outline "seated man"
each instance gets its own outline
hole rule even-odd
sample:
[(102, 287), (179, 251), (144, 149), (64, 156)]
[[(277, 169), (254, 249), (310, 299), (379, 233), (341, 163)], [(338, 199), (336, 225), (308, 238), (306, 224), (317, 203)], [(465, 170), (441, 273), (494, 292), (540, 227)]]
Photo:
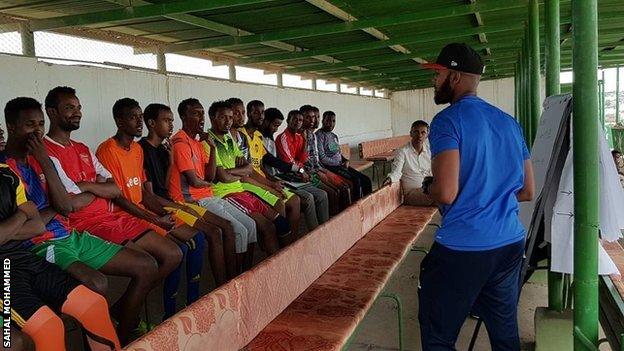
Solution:
[(279, 244), (278, 239), (284, 239), (291, 234), (287, 220), (251, 193), (244, 190), (241, 181), (244, 177), (247, 181), (253, 181), (249, 176), (253, 171), (252, 166), (245, 161), (242, 154), (229, 134), (232, 123), (232, 110), (229, 104), (224, 101), (216, 101), (209, 107), (209, 115), (211, 123), (211, 128), (208, 133), (215, 144), (216, 172), (216, 178), (219, 182), (214, 185), (215, 196), (225, 198), (255, 220), (265, 250), (269, 255), (279, 251)]
[[(71, 228), (66, 217), (70, 212), (78, 210), (93, 200), (94, 196), (86, 192), (70, 197), (63, 186), (59, 173), (66, 177), (61, 168), (57, 169), (47, 154), (43, 144), (44, 118), (40, 103), (32, 98), (21, 97), (9, 101), (5, 108), (5, 117), (8, 129), (8, 141), (5, 153), (6, 162), (24, 183), (28, 200), (35, 202), (46, 227), (46, 231), (42, 234), (24, 242), (22, 248), (28, 248), (39, 256), (59, 266), (90, 289), (103, 295), (106, 293), (108, 283), (105, 274), (128, 277), (132, 280), (127, 290), (114, 306), (120, 319), (138, 319), (140, 305), (157, 278), (157, 265), (153, 258), (143, 251), (138, 251), (109, 242), (83, 231), (79, 231)], [(120, 323), (119, 334), (125, 338), (136, 325)], [(48, 198), (54, 202), (63, 206), (51, 207)]]
[[(177, 218), (192, 227), (205, 232), (207, 236), (209, 249), (209, 258), (215, 282), (219, 286), (236, 275), (236, 265), (235, 236), (233, 227), (229, 222), (208, 212), (205, 208), (192, 203), (180, 203), (174, 202), (168, 188), (168, 177), (172, 163), (172, 153), (169, 138), (173, 131), (173, 113), (168, 106), (160, 104), (149, 104), (144, 111), (143, 117), (148, 130), (148, 136), (143, 138), (138, 143), (142, 146), (144, 157), (144, 167), (146, 178), (145, 187), (147, 191), (155, 197), (164, 210), (171, 212)], [(187, 260), (187, 279), (190, 270), (197, 269), (201, 270), (201, 265), (190, 264)], [(195, 278), (195, 273), (190, 272), (190, 276)]]
[(429, 196), (423, 193), (422, 184), (425, 177), (431, 176), (431, 154), (429, 149), (425, 143), (427, 139), (429, 131), (429, 126), (425, 121), (419, 120), (413, 123), (410, 130), (411, 141), (406, 145), (395, 151), (394, 159), (392, 165), (392, 169), (386, 180), (384, 181), (384, 185), (400, 181), (404, 196), (404, 203), (409, 205), (422, 206), (429, 206), (434, 204)]
[[(66, 176), (61, 178), (66, 191), (74, 196), (86, 192), (95, 196), (87, 205), (68, 215), (70, 227), (90, 233), (108, 241), (147, 253), (155, 259), (158, 265), (158, 274), (151, 282), (150, 290), (162, 281), (179, 266), (183, 254), (174, 242), (156, 233), (143, 221), (126, 213), (109, 211), (111, 201), (121, 196), (121, 191), (114, 182), (110, 173), (104, 168), (86, 145), (71, 139), (71, 133), (79, 128), (82, 117), (80, 101), (74, 89), (67, 87), (56, 87), (49, 92), (45, 100), (45, 109), (50, 121), (49, 131), (44, 141), (48, 153)], [(136, 287), (131, 284), (133, 294), (118, 307), (120, 311), (132, 311), (132, 317), (118, 319), (120, 338), (124, 343), (130, 339), (130, 332), (139, 325), (139, 312), (147, 292), (135, 291)], [(51, 205), (59, 211), (64, 205), (59, 198), (50, 197)]]
[(306, 167), (308, 156), (306, 140), (302, 133), (303, 120), (303, 116), (299, 110), (293, 110), (288, 113), (286, 121), (288, 126), (282, 133), (278, 135), (275, 141), (278, 157), (283, 161), (290, 164), (300, 172), (305, 182), (310, 181), (313, 185), (322, 190), (327, 194), (329, 207), (329, 212), (332, 216), (340, 213), (340, 200), (339, 193), (334, 187), (322, 182), (315, 169), (312, 169), (313, 173), (309, 173), (310, 168)]
[[(182, 121), (182, 128), (172, 137), (171, 144), (173, 161), (169, 177), (169, 190), (174, 201), (181, 203), (191, 203), (196, 204), (206, 209), (223, 222), (218, 225), (222, 228), (231, 225), (236, 236), (235, 248), (237, 255), (237, 274), (243, 269), (250, 269), (253, 263), (254, 244), (257, 240), (256, 224), (254, 220), (231, 203), (220, 198), (213, 196), (213, 187), (212, 182), (215, 178), (216, 168), (215, 146), (208, 134), (204, 132), (204, 108), (198, 99), (190, 98), (182, 101), (178, 106), (178, 112)], [(204, 140), (209, 152), (207, 153), (202, 144)]]
[[(185, 224), (181, 221), (175, 221), (155, 196), (145, 190), (146, 179), (143, 167), (143, 151), (139, 144), (135, 142), (133, 138), (142, 136), (142, 111), (139, 105), (134, 99), (124, 98), (115, 102), (113, 109), (113, 114), (117, 130), (116, 134), (102, 143), (97, 150), (96, 155), (104, 167), (110, 171), (116, 184), (122, 191), (122, 196), (113, 200), (113, 211), (124, 211), (142, 220), (153, 230), (161, 235), (170, 239), (177, 243), (184, 256), (198, 267), (191, 267), (191, 271), (196, 275), (197, 281), (193, 282), (193, 276), (186, 274), (190, 278), (187, 290), (187, 303), (191, 303), (199, 298), (199, 278), (203, 259), (204, 233)], [(176, 313), (176, 298), (181, 276), (182, 263), (165, 280), (163, 295), (164, 309), (164, 319)], [(215, 271), (224, 270), (224, 263), (220, 262)]]
[[(34, 342), (37, 351), (61, 351), (66, 349), (64, 325), (58, 314), (63, 313), (75, 318), (87, 332), (87, 340), (93, 350), (120, 350), (121, 346), (108, 313), (108, 306), (105, 298), (82, 285), (57, 266), (46, 261), (32, 252), (23, 248), (25, 241), (41, 234), (46, 230), (35, 205), (26, 199), (25, 189), (18, 176), (5, 164), (0, 164), (0, 259), (4, 264), (4, 269), (10, 272), (11, 295), (10, 293), (10, 323), (21, 332), (14, 333), (16, 345), (26, 346)], [(7, 306), (2, 300), (3, 306)]]
[(316, 131), (316, 135), (318, 144), (319, 158), (323, 166), (329, 170), (352, 182), (355, 190), (352, 194), (353, 201), (356, 201), (372, 192), (372, 182), (367, 176), (348, 166), (350, 161), (341, 154), (338, 136), (333, 131), (336, 124), (336, 114), (332, 111), (327, 111), (323, 113), (322, 128)]
[[(253, 167), (253, 171), (250, 176), (251, 183), (244, 179), (243, 186), (245, 190), (253, 193), (271, 206), (283, 216), (288, 219), (293, 238), (298, 237), (301, 208), (300, 198), (292, 192), (284, 188), (281, 182), (268, 179), (263, 170), (263, 158), (267, 153), (262, 140), (262, 135), (258, 129), (264, 121), (264, 104), (258, 100), (252, 100), (247, 105), (248, 121), (245, 125), (245, 108), (242, 101), (237, 98), (231, 98), (226, 101), (232, 106), (234, 116), (233, 125), (229, 133), (240, 148), (241, 144), (245, 149), (240, 149), (244, 157)], [(314, 201), (310, 197), (309, 201)]]
[[(296, 176), (304, 173), (304, 170), (294, 164), (287, 163), (277, 157), (277, 149), (274, 139), (274, 135), (282, 124), (284, 117), (282, 113), (276, 108), (270, 108), (265, 111), (265, 118), (261, 127), (259, 127), (263, 137), (262, 139), (266, 152), (262, 159), (262, 170), (272, 181), (279, 181), (285, 178), (287, 173), (297, 181), (302, 181)], [(321, 224), (325, 223), (329, 218), (329, 206), (327, 193), (308, 182), (292, 190), (296, 194), (302, 199), (304, 215), (308, 231), (312, 231)]]
[(308, 157), (305, 163), (305, 167), (308, 172), (321, 180), (325, 185), (334, 189), (339, 196), (340, 210), (341, 211), (348, 207), (352, 203), (351, 194), (354, 185), (349, 181), (330, 171), (321, 164), (319, 156), (318, 144), (315, 132), (319, 126), (319, 109), (310, 105), (304, 105), (299, 109), (303, 116), (302, 134), (306, 142), (306, 149)]

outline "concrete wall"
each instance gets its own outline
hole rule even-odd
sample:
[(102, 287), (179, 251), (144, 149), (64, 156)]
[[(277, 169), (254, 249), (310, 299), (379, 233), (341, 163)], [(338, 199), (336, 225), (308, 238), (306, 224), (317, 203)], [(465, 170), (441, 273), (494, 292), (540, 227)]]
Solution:
[[(83, 106), (83, 119), (80, 130), (74, 133), (75, 139), (84, 141), (93, 148), (115, 132), (111, 109), (115, 100), (124, 97), (133, 97), (144, 107), (151, 102), (159, 102), (168, 104), (175, 110), (180, 100), (190, 97), (196, 97), (203, 103), (206, 109), (212, 101), (237, 96), (246, 102), (252, 99), (261, 99), (267, 107), (277, 107), (286, 115), (289, 110), (298, 108), (305, 103), (318, 106), (322, 112), (330, 109), (336, 112), (338, 118), (336, 132), (343, 142), (348, 142), (353, 146), (362, 141), (392, 136), (391, 119), (391, 104), (389, 99), (385, 99), (287, 88), (281, 88), (245, 83), (233, 83), (209, 79), (180, 76), (167, 76), (154, 73), (95, 67), (71, 66), (43, 63), (31, 58), (0, 55), (0, 103), (3, 107), (9, 99), (19, 96), (31, 96), (43, 102), (48, 90), (59, 85), (67, 85), (75, 88)], [(180, 121), (176, 116), (176, 126), (179, 127)]]
[[(391, 94), (392, 124), (393, 135), (403, 135), (408, 134), (412, 122), (416, 120), (420, 119), (430, 122), (437, 112), (438, 112), (448, 105), (437, 106), (434, 102), (434, 95), (433, 88), (424, 89), (396, 92)], [(514, 115), (514, 82), (513, 78), (481, 82), (478, 91), (479, 96), (494, 105), (500, 108), (509, 114)]]

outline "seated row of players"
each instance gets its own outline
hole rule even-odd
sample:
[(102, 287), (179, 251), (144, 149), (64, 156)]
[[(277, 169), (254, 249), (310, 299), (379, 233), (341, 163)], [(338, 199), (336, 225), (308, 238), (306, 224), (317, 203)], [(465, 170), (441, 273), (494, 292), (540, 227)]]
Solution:
[[(252, 266), (255, 242), (270, 256), (298, 237), (300, 216), (303, 211), (307, 229), (312, 230), (352, 202), (371, 192), (371, 180), (351, 168), (340, 154), (338, 140), (332, 130), (335, 125), (335, 113), (325, 113), (322, 130), (312, 133), (318, 126), (319, 110), (308, 105), (288, 113), (288, 128), (274, 140), (274, 135), (284, 119), (281, 112), (256, 100), (247, 104), (248, 121), (245, 125), (245, 105), (237, 98), (213, 103), (208, 110), (212, 128), (204, 132), (204, 108), (197, 99), (186, 99), (177, 106), (183, 128), (173, 135), (173, 112), (163, 104), (149, 104), (144, 111), (134, 99), (119, 99), (112, 108), (117, 133), (102, 143), (94, 155), (86, 145), (71, 139), (71, 133), (79, 128), (82, 117), (80, 102), (73, 88), (57, 86), (45, 98), (45, 111), (50, 121), (49, 133), (44, 136), (44, 116), (39, 101), (25, 97), (13, 99), (4, 107), (8, 137), (6, 148), (0, 155), (2, 201), (0, 229), (4, 235), (0, 258), (11, 258), (13, 271), (21, 274), (12, 282), (19, 292), (13, 294), (12, 307), (25, 344), (33, 341), (38, 350), (58, 349), (63, 341), (62, 322), (53, 312), (70, 314), (80, 321), (96, 342), (115, 349), (136, 337), (140, 309), (149, 291), (164, 280), (164, 301), (165, 319), (176, 312), (176, 296), (184, 262), (187, 270), (187, 305), (198, 298), (205, 239), (215, 283), (220, 285)], [(116, 333), (107, 312), (105, 274), (128, 277), (131, 281), (124, 294), (109, 310), (117, 323)], [(43, 342), (41, 336), (57, 329), (58, 344)], [(134, 142), (141, 135), (144, 121), (149, 131), (148, 136)]]

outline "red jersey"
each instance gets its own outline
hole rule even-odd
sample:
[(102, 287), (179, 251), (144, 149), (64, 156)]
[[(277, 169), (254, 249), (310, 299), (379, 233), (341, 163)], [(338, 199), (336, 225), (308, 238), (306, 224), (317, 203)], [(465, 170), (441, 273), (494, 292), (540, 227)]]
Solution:
[[(72, 140), (71, 139), (69, 145), (63, 145), (46, 136), (44, 140), (44, 143), (50, 157), (57, 161), (67, 177), (62, 180), (67, 192), (75, 194), (81, 192), (76, 184), (82, 182), (96, 182), (98, 175), (104, 178), (112, 178), (112, 175), (101, 164), (88, 147), (83, 143)], [(110, 210), (109, 201), (100, 197), (96, 197), (94, 201), (77, 212), (70, 214), (69, 220), (86, 218)]]
[(293, 163), (302, 168), (308, 157), (304, 137), (299, 133), (294, 133), (288, 128), (275, 139), (278, 157), (288, 163)]

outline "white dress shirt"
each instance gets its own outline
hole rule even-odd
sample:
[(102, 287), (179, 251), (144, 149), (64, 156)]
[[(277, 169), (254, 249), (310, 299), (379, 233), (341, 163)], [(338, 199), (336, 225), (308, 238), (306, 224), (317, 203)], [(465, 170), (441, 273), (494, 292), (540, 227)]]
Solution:
[(416, 188), (421, 188), (424, 177), (432, 175), (431, 168), (431, 154), (427, 143), (424, 143), (423, 149), (419, 155), (410, 141), (404, 146), (396, 150), (394, 156), (391, 173), (388, 176), (393, 183), (400, 181), (404, 190)]

